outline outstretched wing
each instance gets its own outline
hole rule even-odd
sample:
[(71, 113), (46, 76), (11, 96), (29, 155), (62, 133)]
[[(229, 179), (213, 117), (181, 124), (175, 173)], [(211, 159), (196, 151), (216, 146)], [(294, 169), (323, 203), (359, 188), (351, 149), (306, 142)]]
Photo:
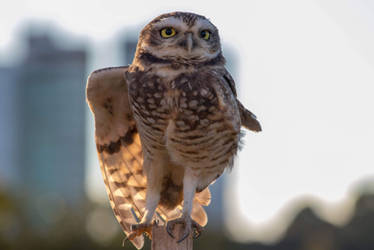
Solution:
[[(260, 124), (256, 117), (251, 111), (247, 110), (241, 102), (237, 99), (237, 102), (239, 110), (241, 121), (242, 126), (243, 126), (248, 129), (255, 132), (259, 132), (262, 131), (261, 125)], [(235, 88), (235, 83), (229, 72), (225, 69), (223, 73), (223, 77), (226, 81), (230, 87), (235, 97), (237, 97), (236, 86)]]
[[(142, 167), (143, 160), (141, 143), (134, 119), (133, 118), (128, 98), (128, 88), (123, 76), (128, 67), (115, 67), (102, 69), (92, 72), (88, 79), (86, 92), (88, 104), (95, 118), (95, 138), (99, 160), (104, 181), (111, 206), (117, 219), (127, 236), (131, 231), (131, 225), (138, 223), (134, 215), (140, 218), (143, 216), (143, 209), (145, 205), (145, 201), (146, 179)], [(132, 242), (138, 249), (142, 248), (145, 238), (141, 235), (133, 239)]]

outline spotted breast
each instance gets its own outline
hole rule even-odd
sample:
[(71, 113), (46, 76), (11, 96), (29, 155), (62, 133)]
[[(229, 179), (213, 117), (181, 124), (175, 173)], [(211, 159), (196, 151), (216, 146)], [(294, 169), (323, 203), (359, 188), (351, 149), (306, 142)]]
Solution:
[(241, 124), (236, 100), (227, 82), (222, 78), (223, 72), (219, 69), (197, 70), (193, 72), (181, 73), (172, 78), (165, 78), (150, 70), (146, 72), (131, 67), (127, 76), (129, 87), (129, 94), (140, 135), (145, 152), (151, 156), (165, 151), (172, 161), (177, 164), (191, 169), (200, 180), (196, 191), (201, 191), (223, 172), (225, 167), (232, 166), (233, 158), (237, 151)]

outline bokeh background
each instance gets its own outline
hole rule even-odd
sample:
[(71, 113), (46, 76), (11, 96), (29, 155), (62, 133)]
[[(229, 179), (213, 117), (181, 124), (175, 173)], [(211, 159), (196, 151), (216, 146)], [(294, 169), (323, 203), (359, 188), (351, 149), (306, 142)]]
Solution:
[[(239, 1), (129, 1), (121, 0), (99, 1), (77, 1), (15, 0), (1, 2), (0, 15), (0, 249), (124, 249), (121, 245), (124, 237), (112, 213), (107, 200), (95, 152), (92, 117), (85, 102), (85, 82), (89, 73), (97, 68), (124, 65), (131, 63), (139, 32), (152, 18), (163, 13), (177, 10), (194, 12), (207, 16), (219, 28), (228, 68), (236, 80), (240, 100), (257, 115), (265, 130), (259, 134), (246, 133), (244, 148), (239, 154), (233, 171), (224, 175), (212, 186), (213, 200), (208, 209), (209, 223), (203, 235), (195, 243), (194, 249), (319, 250), (374, 250), (374, 0), (303, 0), (263, 1), (259, 0)], [(125, 243), (125, 249), (134, 249), (129, 243)]]

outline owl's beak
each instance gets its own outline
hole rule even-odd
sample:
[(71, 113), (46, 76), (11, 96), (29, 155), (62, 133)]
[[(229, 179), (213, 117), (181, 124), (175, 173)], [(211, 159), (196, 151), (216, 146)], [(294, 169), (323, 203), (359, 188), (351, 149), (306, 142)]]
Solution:
[(187, 33), (186, 36), (186, 45), (188, 53), (190, 53), (192, 50), (193, 46), (193, 42), (192, 33)]
[(192, 53), (191, 52), (195, 45), (195, 43), (193, 39), (193, 34), (190, 32), (188, 32), (184, 34), (184, 36), (181, 41), (180, 41), (178, 45), (184, 49), (187, 50), (188, 53)]

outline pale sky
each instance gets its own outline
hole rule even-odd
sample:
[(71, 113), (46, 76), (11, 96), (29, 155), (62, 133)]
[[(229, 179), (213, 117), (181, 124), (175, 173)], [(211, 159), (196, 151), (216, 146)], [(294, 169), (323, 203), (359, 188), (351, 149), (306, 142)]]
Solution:
[[(117, 34), (127, 29), (134, 31), (159, 14), (176, 10), (190, 11), (205, 15), (219, 28), (222, 41), (237, 55), (238, 65), (236, 80), (240, 90), (239, 95), (244, 104), (257, 115), (265, 130), (259, 134), (246, 133), (244, 149), (239, 153), (237, 164), (225, 184), (226, 214), (227, 229), (237, 240), (273, 240), (281, 234), (291, 218), (288, 216), (310, 200), (315, 201), (314, 206), (319, 215), (334, 223), (343, 223), (348, 218), (353, 200), (349, 195), (358, 181), (374, 175), (374, 118), (373, 114), (374, 100), (374, 2), (366, 0), (341, 0), (227, 1), (206, 1), (188, 0), (180, 3), (174, 0), (162, 1), (78, 1), (14, 0), (2, 5), (0, 12), (0, 54), (11, 55), (19, 30), (30, 20), (48, 21), (51, 25), (89, 41), (97, 50), (90, 70), (116, 62), (116, 52), (109, 49)], [(94, 187), (100, 181), (99, 188), (103, 190), (99, 171), (91, 172), (89, 187)], [(98, 169), (95, 158), (90, 157), (90, 164)], [(89, 155), (95, 157), (91, 140)]]

